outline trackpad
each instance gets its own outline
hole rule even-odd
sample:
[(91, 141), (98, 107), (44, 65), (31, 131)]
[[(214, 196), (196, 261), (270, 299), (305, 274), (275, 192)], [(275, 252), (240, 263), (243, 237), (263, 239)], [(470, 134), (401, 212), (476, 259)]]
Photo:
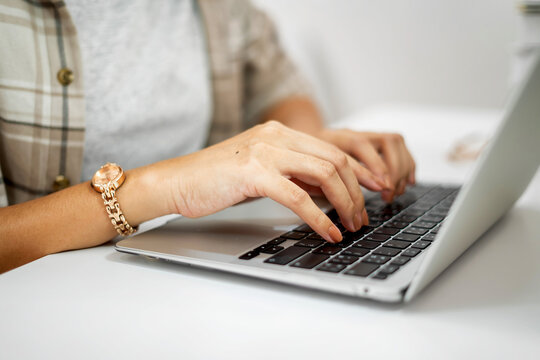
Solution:
[(288, 229), (295, 225), (293, 224), (277, 226), (269, 224), (261, 224), (263, 220), (256, 223), (251, 223), (235, 221), (204, 221), (181, 218), (160, 228), (119, 242), (117, 247), (132, 248), (159, 253), (193, 257), (201, 256), (200, 252), (236, 256), (254, 248), (271, 239), (278, 236)]

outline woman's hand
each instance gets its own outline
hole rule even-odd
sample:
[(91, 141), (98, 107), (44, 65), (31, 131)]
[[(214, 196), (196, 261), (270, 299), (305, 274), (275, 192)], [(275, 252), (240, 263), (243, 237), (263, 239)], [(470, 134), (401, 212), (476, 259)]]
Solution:
[(351, 231), (355, 231), (368, 222), (367, 214), (364, 208), (364, 200), (359, 183), (371, 190), (378, 191), (383, 190), (383, 182), (360, 164), (335, 146), (300, 132), (291, 129), (275, 121), (271, 121), (248, 130), (223, 142), (190, 155), (161, 162), (153, 165), (163, 181), (163, 188), (168, 190), (164, 194), (163, 200), (167, 202), (168, 211), (181, 214), (188, 217), (199, 217), (214, 213), (249, 198), (260, 197), (268, 197), (291, 209), (327, 241), (336, 242), (341, 240), (341, 234), (332, 222), (315, 204), (307, 191), (320, 189), (336, 209), (344, 226)]
[(385, 189), (382, 193), (382, 198), (388, 202), (392, 201), (394, 197), (404, 193), (406, 185), (415, 183), (415, 163), (405, 144), (403, 137), (399, 134), (385, 133), (358, 132), (346, 129), (324, 129), (315, 136), (332, 144), (333, 144), (362, 163), (374, 174), (385, 183)]

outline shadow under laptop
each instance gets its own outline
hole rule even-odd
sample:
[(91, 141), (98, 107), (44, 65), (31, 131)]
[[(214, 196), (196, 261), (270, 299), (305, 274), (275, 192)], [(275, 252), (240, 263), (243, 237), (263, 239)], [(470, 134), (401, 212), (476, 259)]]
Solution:
[[(497, 223), (464, 253), (405, 308), (405, 312), (420, 313), (468, 311), (480, 308), (497, 307), (506, 312), (536, 304), (540, 301), (540, 260), (540, 210), (520, 207), (513, 209)], [(521, 312), (517, 311), (515, 315), (519, 317)], [(516, 319), (516, 324), (523, 323)]]

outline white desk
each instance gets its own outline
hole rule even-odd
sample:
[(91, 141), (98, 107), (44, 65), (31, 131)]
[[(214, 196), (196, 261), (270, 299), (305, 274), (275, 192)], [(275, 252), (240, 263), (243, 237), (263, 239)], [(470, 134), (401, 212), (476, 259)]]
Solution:
[[(221, 273), (153, 261), (117, 252), (110, 245), (49, 256), (0, 276), (0, 359), (136, 359), (140, 358), (211, 359), (289, 359), (320, 358), (405, 359), (540, 358), (540, 175), (537, 175), (527, 192), (511, 212), (409, 305), (386, 305)], [(455, 139), (473, 130), (484, 129), (495, 115), (491, 113), (452, 113), (435, 110), (394, 109), (369, 114), (363, 123), (354, 125), (370, 128), (403, 130), (419, 163), (419, 180), (460, 180), (471, 165), (445, 165), (443, 153)], [(420, 139), (421, 133), (433, 136), (427, 140)]]

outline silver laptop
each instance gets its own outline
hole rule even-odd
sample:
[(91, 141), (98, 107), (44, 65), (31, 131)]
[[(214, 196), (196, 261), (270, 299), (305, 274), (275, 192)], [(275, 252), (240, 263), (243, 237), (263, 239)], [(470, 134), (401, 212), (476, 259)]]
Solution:
[[(118, 251), (161, 259), (167, 261), (229, 272), (288, 284), (388, 302), (409, 301), (434, 279), (511, 208), (526, 188), (540, 164), (540, 63), (537, 59), (528, 76), (510, 100), (498, 131), (482, 155), (469, 181), (460, 188), (422, 185), (414, 186), (388, 206), (375, 194), (366, 197), (366, 205), (371, 223), (356, 233), (343, 232), (343, 241), (336, 245), (328, 244), (290, 211), (267, 199), (262, 199), (238, 205), (211, 216), (199, 219), (180, 218), (154, 230), (120, 241), (115, 245)], [(334, 211), (322, 202), (331, 217), (338, 221)]]

